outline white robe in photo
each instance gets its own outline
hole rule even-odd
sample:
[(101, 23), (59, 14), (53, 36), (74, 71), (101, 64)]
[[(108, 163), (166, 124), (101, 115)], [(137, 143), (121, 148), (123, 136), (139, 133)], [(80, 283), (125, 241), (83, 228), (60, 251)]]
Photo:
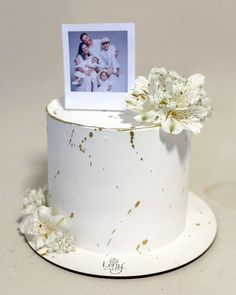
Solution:
[(108, 49), (109, 50), (102, 49), (100, 53), (101, 58), (103, 65), (104, 68), (107, 68), (112, 70), (112, 72), (116, 73), (118, 68), (119, 68), (119, 64), (116, 57), (115, 58), (116, 47), (113, 45), (111, 43)]
[(75, 67), (75, 71), (74, 75), (78, 78), (84, 78), (86, 75), (77, 69), (82, 67), (81, 64), (81, 63), (77, 65)]
[[(97, 90), (97, 92), (105, 92), (112, 91), (111, 89), (112, 89), (112, 85), (113, 83), (108, 79), (104, 81), (100, 79), (99, 78), (99, 83), (100, 85)], [(109, 88), (111, 88), (110, 91)]]
[(84, 70), (84, 62), (81, 56), (79, 55), (78, 57), (80, 61), (80, 63), (76, 64), (75, 67), (75, 71), (74, 75), (78, 78), (84, 78), (86, 75), (82, 72), (77, 69), (79, 68), (83, 68)]
[[(79, 78), (82, 78), (81, 83), (78, 88), (79, 91), (90, 92), (91, 92), (92, 86), (92, 77), (87, 75), (84, 73), (78, 70), (77, 72), (76, 70), (74, 75)], [(83, 59), (80, 55), (80, 58), (81, 62), (77, 65), (76, 66), (77, 68), (80, 67), (84, 70), (86, 71), (88, 70), (88, 66), (87, 65), (92, 63), (92, 56), (89, 56), (87, 59), (83, 60)]]
[(91, 80), (93, 84), (93, 90), (94, 92), (97, 91), (98, 85), (98, 75), (96, 71), (97, 68), (99, 68), (99, 64), (90, 62), (88, 61), (86, 65), (86, 70), (91, 69), (92, 69), (92, 72), (90, 74)]
[[(81, 68), (85, 71), (91, 70), (92, 68), (92, 71), (89, 76), (82, 72), (78, 70), (75, 71), (74, 75), (78, 78), (82, 78), (80, 84), (77, 86), (79, 86), (78, 90), (80, 91), (91, 92), (93, 88), (93, 92), (94, 91), (97, 91), (98, 85), (98, 77), (97, 73), (95, 69), (98, 68), (99, 68), (99, 64), (91, 62), (93, 57), (91, 54), (86, 60), (83, 60), (81, 56), (80, 58), (81, 62), (75, 66), (75, 69), (80, 68)], [(93, 83), (93, 87), (92, 86)]]
[(99, 58), (100, 58), (101, 46), (101, 40), (99, 39), (94, 39), (93, 38), (92, 43), (89, 47), (89, 52), (90, 54)]

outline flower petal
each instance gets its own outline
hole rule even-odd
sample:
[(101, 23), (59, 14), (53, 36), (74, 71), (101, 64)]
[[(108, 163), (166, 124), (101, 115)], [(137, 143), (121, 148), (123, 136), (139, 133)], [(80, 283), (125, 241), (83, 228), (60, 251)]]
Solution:
[(24, 217), (23, 217), (20, 223), (19, 224), (19, 229), (22, 234), (28, 234), (32, 235), (35, 234), (34, 227), (34, 217), (32, 215), (28, 215)]
[(175, 134), (179, 134), (184, 128), (184, 126), (178, 121), (173, 118), (170, 117), (166, 119), (166, 120), (161, 123), (162, 128), (165, 132)]
[(149, 123), (151, 122), (155, 122), (155, 120), (157, 116), (156, 112), (152, 111), (147, 111), (149, 112), (143, 112), (135, 117), (136, 120), (140, 122), (145, 122)]
[(35, 250), (39, 250), (41, 248), (45, 246), (45, 242), (46, 238), (43, 236), (34, 236), (32, 240), (32, 244)]

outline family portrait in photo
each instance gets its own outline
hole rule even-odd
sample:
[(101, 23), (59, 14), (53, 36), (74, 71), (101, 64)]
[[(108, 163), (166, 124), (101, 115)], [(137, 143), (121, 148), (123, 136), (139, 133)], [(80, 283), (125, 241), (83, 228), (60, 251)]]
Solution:
[(115, 23), (111, 24), (108, 23), (104, 24), (62, 24), (63, 48), (64, 71), (65, 91), (65, 109), (96, 110), (125, 110), (125, 98), (127, 94), (133, 88), (135, 80), (135, 27), (133, 23)]
[(99, 32), (95, 31), (91, 32), (85, 32), (69, 32), (70, 55), (71, 71), (70, 70), (71, 78), (71, 91), (88, 92), (127, 92), (127, 31), (103, 31)]

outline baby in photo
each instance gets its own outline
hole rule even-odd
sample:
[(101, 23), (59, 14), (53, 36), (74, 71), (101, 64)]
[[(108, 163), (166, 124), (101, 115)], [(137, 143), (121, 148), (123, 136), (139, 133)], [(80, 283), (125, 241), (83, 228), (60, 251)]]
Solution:
[(97, 90), (99, 92), (111, 92), (112, 86), (112, 82), (110, 81), (108, 72), (105, 70), (104, 70), (100, 71), (100, 72), (98, 76), (99, 76), (98, 85), (99, 86)]
[(95, 56), (93, 56), (91, 62), (89, 62), (86, 64), (86, 68), (89, 69), (89, 75), (94, 78), (98, 77), (97, 76), (97, 72), (99, 72), (100, 68), (99, 62), (99, 58)]
[(75, 63), (75, 71), (74, 75), (76, 78), (77, 79), (72, 82), (72, 85), (78, 86), (82, 84), (83, 80), (83, 79), (86, 75), (79, 70), (81, 68), (83, 68), (82, 60), (81, 56), (78, 55), (75, 59), (74, 61)]
[(97, 91), (98, 83), (99, 85), (98, 77), (98, 73), (101, 68), (100, 69), (99, 58), (97, 56), (93, 56), (91, 62), (88, 62), (86, 66), (89, 72), (89, 77), (90, 75), (93, 84), (92, 87), (92, 91)]
[(74, 74), (76, 78), (76, 80), (72, 82), (72, 85), (79, 86), (83, 83), (83, 78), (87, 77), (85, 76), (91, 77), (91, 80), (93, 84), (93, 91), (97, 91), (96, 90), (98, 86), (97, 72), (100, 70), (99, 61), (98, 57), (94, 56), (92, 56), (86, 61), (82, 61), (82, 59), (80, 55), (78, 55), (74, 61), (75, 63), (75, 72)]
[(94, 68), (99, 67), (99, 58), (96, 56), (92, 56), (92, 61), (90, 65), (91, 68), (96, 69)]

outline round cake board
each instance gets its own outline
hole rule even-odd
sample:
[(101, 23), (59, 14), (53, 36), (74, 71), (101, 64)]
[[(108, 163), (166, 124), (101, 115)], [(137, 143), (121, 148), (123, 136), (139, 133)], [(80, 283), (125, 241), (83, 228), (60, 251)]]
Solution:
[(187, 218), (185, 229), (177, 239), (165, 246), (149, 252), (141, 251), (127, 255), (118, 255), (104, 254), (88, 251), (78, 248), (73, 252), (65, 254), (59, 254), (53, 253), (42, 256), (33, 248), (32, 244), (28, 241), (28, 243), (34, 251), (46, 260), (58, 266), (71, 271), (83, 274), (105, 277), (120, 278), (137, 277), (151, 275), (173, 270), (191, 262), (203, 254), (211, 245), (215, 239), (217, 228), (216, 220), (214, 214), (207, 204), (200, 198), (189, 191), (189, 196)]

